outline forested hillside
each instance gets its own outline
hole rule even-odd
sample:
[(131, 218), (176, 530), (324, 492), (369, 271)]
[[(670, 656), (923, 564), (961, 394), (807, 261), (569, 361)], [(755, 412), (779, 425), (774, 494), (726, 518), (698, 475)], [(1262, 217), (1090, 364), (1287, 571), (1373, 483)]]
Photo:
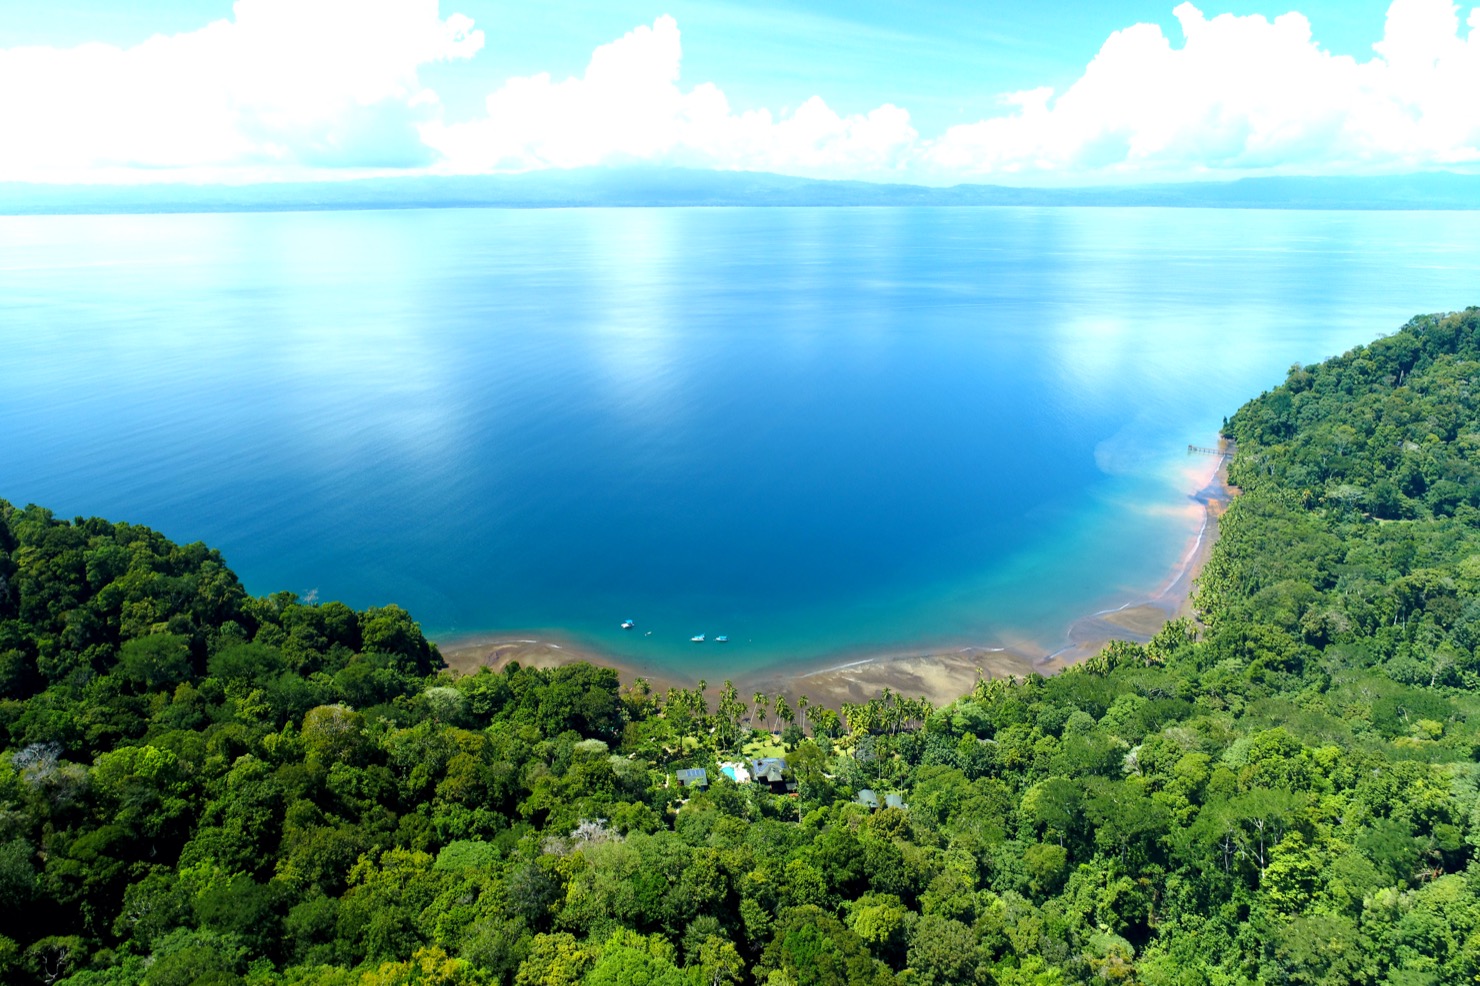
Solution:
[[(1480, 973), (1480, 699), (1480, 310), (1417, 319), (1393, 335), (1290, 377), (1228, 420), (1236, 498), (1196, 595), (1202, 623), (1174, 622), (1148, 645), (1116, 644), (1085, 665), (1046, 679), (986, 682), (942, 710), (892, 694), (836, 710), (724, 690), (622, 688), (614, 671), (587, 666), (450, 676), (407, 612), (248, 596), (216, 552), (120, 522), (59, 520), (42, 508), (0, 504), (0, 978), (6, 984), (354, 984), (1016, 984), (1461, 983)], [(781, 754), (788, 764), (775, 784), (731, 782), (719, 763)], [(705, 769), (709, 787), (679, 787), (677, 770)]]

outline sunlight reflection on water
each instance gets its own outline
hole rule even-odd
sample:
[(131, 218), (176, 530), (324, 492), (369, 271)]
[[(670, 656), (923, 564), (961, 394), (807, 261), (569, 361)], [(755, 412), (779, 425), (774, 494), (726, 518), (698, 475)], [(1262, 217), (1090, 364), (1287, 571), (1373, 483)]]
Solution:
[[(361, 606), (400, 601), (432, 631), (536, 628), (673, 668), (737, 667), (929, 640), (1053, 640), (1072, 617), (1158, 585), (1195, 531), (1186, 444), (1211, 444), (1222, 416), (1281, 379), (1290, 363), (1315, 361), (1396, 328), (1414, 313), (1469, 305), (1480, 278), (1480, 233), (1468, 214), (992, 209), (629, 209), (0, 218), (0, 497), (151, 524), (175, 539), (219, 545), (252, 592), (311, 590)], [(695, 653), (689, 634), (729, 634), (729, 650)], [(615, 623), (630, 614), (655, 635), (622, 635)]]

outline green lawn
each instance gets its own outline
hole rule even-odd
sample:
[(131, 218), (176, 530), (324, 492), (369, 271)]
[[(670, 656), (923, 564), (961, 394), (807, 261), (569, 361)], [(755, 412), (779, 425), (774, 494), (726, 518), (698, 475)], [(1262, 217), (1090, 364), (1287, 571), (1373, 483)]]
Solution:
[(777, 740), (773, 734), (755, 733), (742, 749), (743, 756), (754, 759), (767, 757), (784, 758), (785, 754), (784, 746)]

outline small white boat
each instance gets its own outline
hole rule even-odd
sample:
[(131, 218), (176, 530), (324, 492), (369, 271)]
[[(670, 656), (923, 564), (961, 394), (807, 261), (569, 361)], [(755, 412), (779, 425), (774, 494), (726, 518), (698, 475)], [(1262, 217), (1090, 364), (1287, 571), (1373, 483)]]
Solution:
[(719, 635), (714, 638), (714, 642), (721, 643), (726, 643), (730, 640), (727, 635)]
[(703, 642), (707, 639), (705, 634), (698, 634), (691, 637), (691, 642), (695, 642), (698, 643)]
[(631, 619), (625, 619), (620, 625), (622, 630), (630, 630), (636, 627), (635, 621)]

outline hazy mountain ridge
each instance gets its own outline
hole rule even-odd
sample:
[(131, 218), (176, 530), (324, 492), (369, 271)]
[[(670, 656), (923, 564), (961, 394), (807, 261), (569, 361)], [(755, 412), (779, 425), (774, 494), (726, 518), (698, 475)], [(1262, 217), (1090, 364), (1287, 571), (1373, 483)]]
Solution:
[(1480, 176), (1442, 172), (1383, 177), (1263, 177), (1233, 181), (1050, 189), (971, 184), (939, 188), (918, 185), (816, 180), (767, 173), (631, 168), (533, 172), (515, 175), (427, 176), (245, 185), (57, 185), (0, 183), (0, 214), (51, 214), (205, 212), (467, 207), (518, 208), (734, 206), (1070, 206), (1370, 210), (1480, 210)]

